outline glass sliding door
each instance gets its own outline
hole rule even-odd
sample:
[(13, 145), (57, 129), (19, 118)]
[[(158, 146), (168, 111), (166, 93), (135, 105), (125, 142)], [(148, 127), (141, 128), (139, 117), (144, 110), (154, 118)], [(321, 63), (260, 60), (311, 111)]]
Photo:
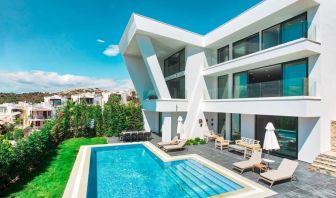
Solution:
[(224, 113), (218, 113), (218, 134), (219, 134), (224, 137), (225, 140), (226, 138), (226, 114)]
[(241, 115), (239, 114), (233, 114), (235, 113), (231, 114), (231, 140), (233, 141), (241, 139)]
[(248, 80), (247, 72), (240, 72), (242, 73), (238, 73), (234, 74), (233, 79), (233, 98), (246, 98), (247, 96), (247, 78)]
[(161, 135), (162, 131), (162, 112), (158, 112), (158, 125), (159, 129), (158, 131)]
[(300, 15), (289, 20), (281, 24), (281, 43), (285, 43), (291, 41), (301, 38), (307, 37), (307, 18), (306, 13), (301, 15)]
[(280, 44), (280, 24), (274, 26), (262, 31), (262, 49), (266, 49)]
[(234, 43), (233, 44), (233, 58), (237, 58), (259, 51), (259, 33), (257, 33)]
[(169, 89), (170, 94), (172, 98), (184, 99), (185, 97), (185, 78), (183, 75), (182, 77), (176, 78), (175, 78), (171, 80), (166, 81), (168, 89)]
[(217, 92), (217, 99), (225, 99), (229, 98), (228, 93), (229, 95), (228, 80), (228, 75), (224, 75), (222, 76), (218, 76), (217, 81), (218, 86), (216, 87), (218, 87)]
[(273, 116), (260, 115), (256, 115), (256, 139), (261, 141), (261, 145), (263, 145), (264, 138), (265, 132), (265, 128), (268, 122), (272, 122), (275, 128), (275, 133), (277, 137), (279, 143), (280, 149), (275, 151), (273, 151), (273, 154), (294, 159), (297, 159), (298, 147), (297, 143), (298, 141), (298, 118), (296, 117)]
[(221, 48), (217, 50), (217, 63), (220, 63), (225, 62), (229, 60), (229, 47), (228, 45), (226, 46)]
[(281, 65), (273, 65), (275, 66), (270, 66), (252, 70), (248, 71), (248, 97), (276, 97), (281, 95), (281, 84), (282, 72)]
[(283, 96), (299, 96), (308, 95), (308, 91), (307, 72), (307, 59), (303, 59), (305, 60), (300, 60), (287, 63), (286, 62), (283, 66), (283, 82), (282, 86), (283, 92)]

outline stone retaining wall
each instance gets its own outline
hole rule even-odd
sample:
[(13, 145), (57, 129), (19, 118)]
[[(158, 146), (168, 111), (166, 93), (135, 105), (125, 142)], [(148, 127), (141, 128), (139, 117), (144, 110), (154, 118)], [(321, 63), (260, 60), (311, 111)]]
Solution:
[(336, 152), (336, 121), (332, 121), (331, 124), (331, 150)]

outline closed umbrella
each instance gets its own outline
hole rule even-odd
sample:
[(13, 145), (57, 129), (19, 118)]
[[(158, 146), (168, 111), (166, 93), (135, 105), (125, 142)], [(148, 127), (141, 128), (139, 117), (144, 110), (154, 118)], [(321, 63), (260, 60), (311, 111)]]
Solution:
[(183, 128), (183, 119), (180, 115), (177, 120), (178, 121), (177, 128), (177, 134), (179, 135), (180, 139), (185, 139), (185, 136)]
[(268, 151), (268, 157), (271, 150), (276, 150), (280, 149), (280, 147), (276, 136), (274, 132), (275, 130), (274, 125), (270, 122), (268, 122), (265, 128), (266, 130), (263, 146), (263, 149)]

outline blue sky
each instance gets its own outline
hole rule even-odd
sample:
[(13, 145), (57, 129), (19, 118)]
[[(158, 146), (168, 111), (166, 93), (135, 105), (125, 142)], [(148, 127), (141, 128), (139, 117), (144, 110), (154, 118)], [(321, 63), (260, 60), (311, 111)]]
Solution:
[[(51, 91), (59, 89), (93, 86), (105, 88), (121, 88), (130, 86), (128, 73), (120, 55), (115, 50), (110, 51), (115, 56), (106, 56), (103, 52), (110, 45), (114, 45), (118, 43), (131, 14), (134, 12), (177, 26), (202, 34), (210, 31), (254, 5), (260, 2), (260, 0), (176, 0), (163, 1), (155, 0), (49, 0), (0, 0), (0, 92)], [(40, 77), (40, 81), (35, 80)], [(103, 41), (98, 42), (99, 38)]]

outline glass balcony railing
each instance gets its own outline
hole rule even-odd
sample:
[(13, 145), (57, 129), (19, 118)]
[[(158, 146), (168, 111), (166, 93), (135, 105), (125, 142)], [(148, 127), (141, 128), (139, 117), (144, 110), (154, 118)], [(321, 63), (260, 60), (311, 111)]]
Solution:
[(143, 100), (153, 100), (158, 99), (158, 97), (154, 89), (150, 89), (152, 90), (147, 90), (143, 91)]
[[(318, 30), (316, 24), (311, 22), (303, 21), (292, 27), (290, 26), (285, 29), (279, 30), (279, 32), (274, 32), (274, 34), (278, 34), (279, 37), (276, 40), (274, 35), (272, 34), (275, 40), (269, 40), (267, 41), (274, 44), (267, 44), (271, 46), (265, 49), (262, 48), (257, 51), (262, 51), (270, 48), (270, 47), (274, 47), (280, 45), (299, 39), (306, 38), (310, 40), (315, 42), (319, 42), (317, 36), (317, 32)], [(217, 58), (217, 49), (213, 49), (215, 50), (208, 50), (210, 51), (206, 53), (206, 58), (207, 62), (206, 67), (210, 67), (220, 63)], [(264, 39), (262, 33), (259, 38), (260, 46), (263, 46), (264, 43), (262, 43)], [(296, 36), (299, 34), (306, 35), (304, 36)], [(230, 46), (230, 50), (232, 53), (232, 46)], [(233, 60), (232, 56), (230, 60)]]
[(264, 82), (248, 84), (248, 85), (235, 86), (233, 92), (233, 96), (231, 97), (228, 89), (219, 90), (215, 88), (207, 90), (209, 91), (204, 95), (205, 100), (209, 100), (237, 98), (249, 98), (272, 97), (276, 97), (299, 96), (316, 96), (317, 94), (316, 89), (317, 85), (316, 81), (306, 78), (300, 78), (296, 79), (292, 79), (273, 81)]

